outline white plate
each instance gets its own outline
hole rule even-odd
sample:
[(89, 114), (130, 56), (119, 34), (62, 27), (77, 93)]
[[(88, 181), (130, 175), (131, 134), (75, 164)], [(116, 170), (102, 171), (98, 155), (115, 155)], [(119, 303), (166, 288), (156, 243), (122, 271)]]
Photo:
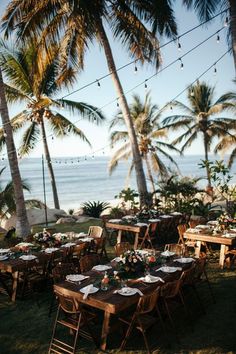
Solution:
[(0, 248), (0, 254), (9, 253), (10, 251), (9, 247), (8, 249), (6, 249)]
[(103, 265), (97, 265), (93, 267), (92, 270), (101, 271), (105, 271), (113, 268), (111, 266)]
[(67, 243), (61, 246), (62, 247), (69, 248), (76, 245), (76, 243), (70, 242), (72, 243)]
[(177, 259), (176, 258), (175, 262), (182, 263), (190, 263), (195, 260), (192, 258), (183, 258), (185, 257)]
[(159, 277), (153, 276), (151, 275), (147, 275), (147, 276), (140, 278), (140, 280), (146, 283), (154, 283), (159, 281), (164, 282), (164, 280), (163, 280)]
[(160, 268), (155, 271), (161, 271), (167, 273), (173, 273), (179, 270), (182, 270), (182, 268), (176, 267), (164, 266)]
[(70, 274), (66, 276), (66, 280), (71, 281), (77, 282), (82, 281), (85, 279), (89, 278), (89, 276), (85, 276), (81, 274)]
[(60, 249), (58, 248), (50, 247), (52, 248), (47, 248), (45, 249), (45, 253), (51, 254), (52, 253)]
[(27, 261), (36, 259), (37, 257), (34, 255), (23, 255), (19, 257), (20, 259), (25, 260)]
[(206, 229), (209, 229), (210, 227), (210, 225), (198, 225), (194, 228), (197, 229), (204, 229), (202, 230)]
[(109, 220), (108, 221), (108, 222), (113, 223), (118, 223), (122, 220), (120, 219), (111, 219)]
[(90, 242), (95, 238), (89, 237), (83, 237), (85, 238), (80, 238), (80, 241), (85, 242)]
[(147, 223), (143, 223), (139, 222), (141, 223), (136, 223), (135, 226), (140, 226), (138, 227), (147, 226), (149, 225)]
[[(93, 286), (93, 287), (90, 288), (88, 294), (88, 295), (91, 294), (95, 293), (100, 289), (98, 288), (97, 288)], [(87, 288), (89, 285), (88, 286), (81, 288), (79, 291), (84, 294), (87, 293)]]
[(8, 256), (6, 255), (1, 255), (0, 257), (0, 261), (3, 261), (8, 259)]
[(149, 219), (148, 222), (150, 223), (161, 222), (161, 219)]
[(172, 212), (171, 215), (182, 215), (182, 213), (180, 212)]
[(230, 238), (236, 238), (236, 233), (227, 233), (223, 235), (223, 237)]
[(137, 292), (137, 290), (133, 288), (125, 287), (124, 288), (117, 290), (117, 293), (124, 296), (131, 296), (136, 294)]

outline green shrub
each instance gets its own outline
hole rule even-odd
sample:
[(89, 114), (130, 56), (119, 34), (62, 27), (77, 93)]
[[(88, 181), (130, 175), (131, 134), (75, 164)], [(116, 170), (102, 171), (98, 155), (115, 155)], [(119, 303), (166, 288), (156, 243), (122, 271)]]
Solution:
[(95, 201), (89, 201), (91, 202), (86, 202), (82, 204), (82, 207), (85, 214), (92, 217), (99, 218), (102, 212), (110, 207), (109, 203), (105, 202)]

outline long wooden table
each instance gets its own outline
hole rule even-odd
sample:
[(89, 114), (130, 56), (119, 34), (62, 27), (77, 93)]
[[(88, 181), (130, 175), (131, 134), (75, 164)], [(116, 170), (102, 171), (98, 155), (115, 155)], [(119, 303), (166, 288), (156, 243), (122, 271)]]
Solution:
[(215, 244), (219, 244), (221, 245), (220, 249), (220, 253), (219, 264), (221, 268), (224, 268), (225, 254), (228, 250), (230, 246), (232, 246), (236, 245), (236, 232), (235, 234), (235, 238), (230, 238), (226, 237), (225, 238), (223, 234), (215, 235), (211, 235), (203, 232), (199, 233), (185, 232), (186, 233), (182, 236), (186, 239), (192, 240), (196, 241), (195, 256), (198, 258), (200, 254), (201, 246), (202, 242), (205, 242)]
[(133, 232), (135, 235), (134, 246), (133, 246), (135, 250), (138, 248), (138, 239), (141, 232), (141, 231), (145, 229), (145, 226), (141, 226), (124, 224), (114, 223), (110, 222), (106, 222), (105, 226), (108, 228), (118, 230), (117, 241), (117, 243), (120, 243), (122, 240), (122, 232), (125, 231)]
[[(97, 309), (104, 311), (104, 315), (100, 346), (102, 350), (105, 350), (107, 345), (107, 338), (110, 331), (110, 319), (111, 315), (117, 315), (121, 312), (130, 308), (133, 304), (137, 303), (140, 296), (138, 294), (131, 296), (123, 296), (118, 294), (114, 294), (114, 292), (117, 288), (116, 286), (112, 286), (106, 291), (99, 290), (98, 293), (90, 294), (86, 300), (83, 299), (83, 294), (79, 290), (83, 287), (98, 281), (98, 277), (103, 276), (104, 272), (91, 271), (83, 274), (91, 276), (90, 278), (82, 281), (80, 285), (65, 281), (59, 284), (54, 285), (54, 288), (60, 290), (66, 290), (67, 294), (75, 299), (79, 302), (83, 303)], [(163, 284), (161, 281), (150, 284), (144, 283), (137, 279), (128, 281), (128, 286), (137, 288), (145, 294), (154, 290), (159, 286)], [(167, 282), (179, 278), (181, 272), (177, 271), (174, 273), (168, 274), (161, 271), (154, 271), (162, 266), (158, 265), (153, 270), (155, 275), (160, 277)], [(184, 264), (180, 264), (173, 261), (172, 266), (180, 267), (184, 270), (191, 266), (192, 263)], [(115, 266), (117, 262), (110, 263)]]

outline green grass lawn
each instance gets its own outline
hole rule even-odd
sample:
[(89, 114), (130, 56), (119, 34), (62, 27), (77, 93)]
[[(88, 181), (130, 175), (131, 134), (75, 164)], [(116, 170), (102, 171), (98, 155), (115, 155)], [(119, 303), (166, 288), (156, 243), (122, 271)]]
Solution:
[[(236, 313), (236, 274), (235, 270), (220, 270), (218, 266), (217, 260), (212, 259), (208, 266), (208, 274), (211, 281), (216, 299), (216, 303), (213, 303), (207, 288), (208, 287), (202, 286), (200, 293), (205, 305), (206, 311), (206, 315), (202, 315), (198, 304), (191, 292), (186, 298), (188, 306), (191, 312), (191, 323), (194, 325), (191, 327), (183, 312), (182, 308), (177, 308), (174, 317), (180, 340), (178, 344), (175, 334), (167, 322), (166, 326), (168, 334), (168, 338), (166, 339), (161, 328), (158, 324), (153, 328), (149, 334), (150, 342), (155, 349), (154, 353), (196, 353), (201, 354), (205, 353), (209, 354), (220, 353), (236, 353), (236, 323), (235, 319)], [(47, 353), (55, 314), (49, 319), (48, 313), (51, 297), (51, 290), (48, 289), (39, 295), (39, 307), (34, 299), (17, 300), (16, 303), (11, 303), (5, 295), (0, 295), (0, 353), (5, 354), (40, 354)], [(141, 335), (134, 331), (132, 338), (128, 343), (126, 353), (145, 353), (144, 346)], [(108, 353), (117, 353), (120, 343), (122, 333), (117, 330), (109, 339), (109, 343)], [(95, 349), (93, 344), (82, 339), (78, 344), (78, 353), (101, 353)], [(76, 224), (74, 231), (86, 231), (89, 224)], [(66, 225), (59, 225), (56, 230), (62, 232), (67, 230), (71, 231), (73, 227)], [(99, 324), (93, 329), (100, 337), (100, 327)], [(112, 256), (112, 249), (110, 246), (109, 251), (110, 256)]]

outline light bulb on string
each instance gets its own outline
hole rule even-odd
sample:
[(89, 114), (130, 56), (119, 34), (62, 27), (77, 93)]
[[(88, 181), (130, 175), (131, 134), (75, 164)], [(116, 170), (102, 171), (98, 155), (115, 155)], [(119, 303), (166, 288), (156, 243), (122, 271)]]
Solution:
[(100, 89), (101, 85), (100, 83), (99, 80), (96, 80), (97, 84), (97, 85)]
[(2, 161), (4, 161), (4, 157), (2, 157)]
[(87, 157), (85, 156), (84, 160), (87, 161)]
[(94, 159), (94, 155), (92, 155), (92, 159)]
[(224, 24), (225, 27), (227, 27), (229, 23), (229, 19), (228, 16), (226, 16)]
[(119, 102), (117, 97), (117, 101), (116, 106), (119, 107)]
[(54, 136), (52, 134), (51, 139), (52, 140), (54, 140)]
[(184, 65), (181, 58), (179, 58), (180, 64), (180, 69), (183, 70), (184, 66)]
[(190, 95), (191, 96), (193, 97), (194, 95), (194, 91), (192, 87)]
[(179, 51), (181, 51), (182, 47), (180, 42), (178, 37), (177, 42), (177, 46)]
[(215, 65), (214, 63), (214, 75), (218, 74), (217, 73), (216, 63)]
[(216, 41), (218, 44), (220, 42), (220, 38), (219, 34), (217, 34)]
[(147, 80), (145, 80), (145, 84), (144, 87), (146, 91), (147, 89)]
[(136, 67), (136, 63), (135, 61), (134, 72), (136, 75), (138, 71), (137, 65)]
[(170, 110), (173, 111), (173, 108), (171, 104), (170, 106)]

